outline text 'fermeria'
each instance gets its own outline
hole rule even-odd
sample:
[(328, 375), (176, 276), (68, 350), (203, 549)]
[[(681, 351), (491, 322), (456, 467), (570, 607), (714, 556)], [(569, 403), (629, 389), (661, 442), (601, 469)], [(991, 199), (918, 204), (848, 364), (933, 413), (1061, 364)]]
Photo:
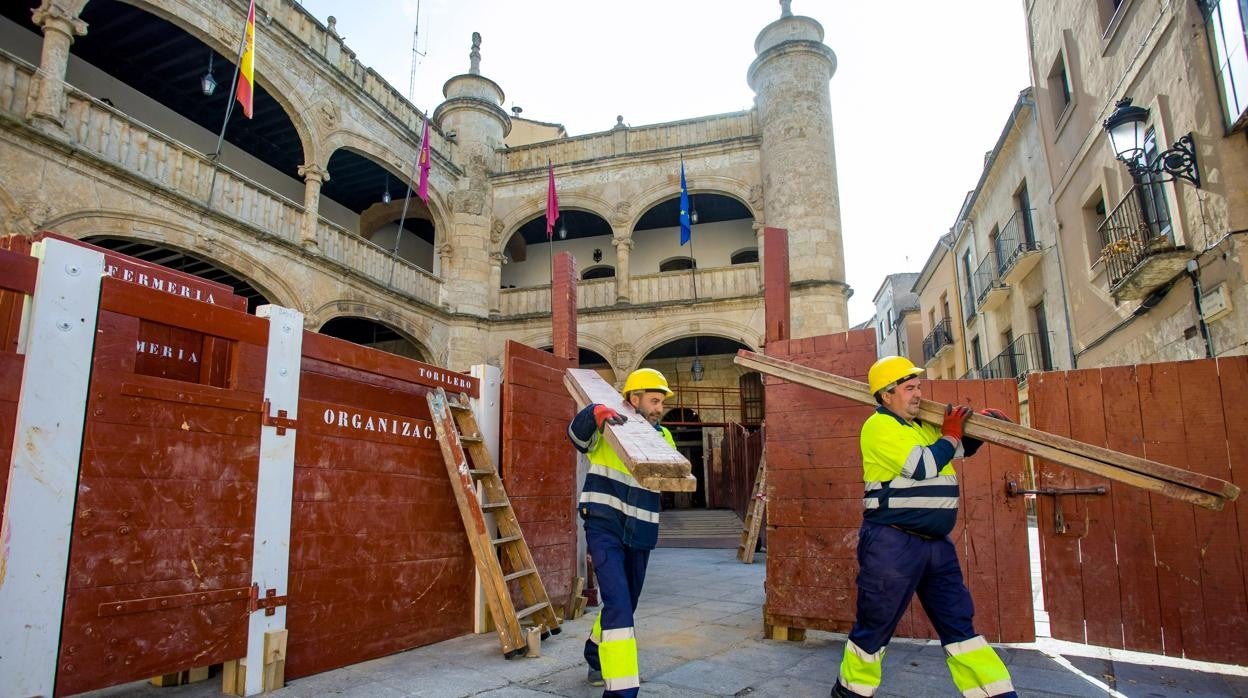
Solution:
[(206, 303), (215, 304), (215, 299), (211, 291), (207, 291), (130, 269), (122, 269), (114, 265), (106, 265), (105, 272), (108, 276), (174, 295)]

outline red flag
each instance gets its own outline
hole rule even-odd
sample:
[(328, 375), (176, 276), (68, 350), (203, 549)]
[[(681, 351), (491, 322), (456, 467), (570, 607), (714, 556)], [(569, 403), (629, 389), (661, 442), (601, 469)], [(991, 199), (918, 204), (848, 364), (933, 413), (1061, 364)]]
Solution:
[(430, 167), (429, 134), (429, 125), (428, 118), (426, 115), (421, 140), (421, 147), (418, 161), (419, 173), (418, 196), (423, 202), (428, 203), (428, 187)]
[(248, 12), (248, 16), (245, 30), (244, 47), (239, 66), (239, 78), (236, 91), (236, 97), (243, 110), (244, 115), (250, 119), (253, 115), (254, 66), (255, 32), (255, 0), (251, 0)]
[(553, 170), (553, 166), (548, 162), (548, 191), (546, 217), (546, 229), (548, 240), (553, 239), (553, 232), (555, 223), (559, 217), (559, 210)]

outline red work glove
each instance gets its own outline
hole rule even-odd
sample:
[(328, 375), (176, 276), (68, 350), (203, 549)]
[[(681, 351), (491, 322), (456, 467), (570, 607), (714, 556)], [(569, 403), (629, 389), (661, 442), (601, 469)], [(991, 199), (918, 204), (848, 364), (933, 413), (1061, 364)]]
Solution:
[(995, 408), (986, 408), (978, 412), (978, 414), (992, 418), (1009, 422), (1012, 421), (1003, 411)]
[(942, 429), (942, 434), (960, 443), (963, 437), (963, 429), (965, 420), (971, 413), (970, 407), (965, 405), (954, 406), (949, 404), (946, 409), (946, 415), (943, 422)]
[(599, 431), (603, 429), (605, 424), (620, 425), (626, 422), (628, 419), (613, 409), (604, 405), (598, 404), (593, 409), (593, 413), (596, 425)]

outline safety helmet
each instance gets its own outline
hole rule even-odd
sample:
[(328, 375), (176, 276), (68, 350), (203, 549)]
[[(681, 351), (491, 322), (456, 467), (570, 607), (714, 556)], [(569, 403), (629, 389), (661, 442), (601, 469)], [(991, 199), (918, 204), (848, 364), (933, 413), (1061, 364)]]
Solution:
[(622, 391), (625, 396), (634, 391), (648, 391), (661, 392), (669, 397), (673, 394), (664, 375), (655, 369), (647, 368), (641, 368), (630, 373), (626, 380)]
[(916, 367), (911, 361), (904, 357), (898, 356), (888, 356), (880, 359), (873, 364), (869, 370), (868, 375), (869, 390), (874, 395), (899, 383), (924, 373), (924, 369)]

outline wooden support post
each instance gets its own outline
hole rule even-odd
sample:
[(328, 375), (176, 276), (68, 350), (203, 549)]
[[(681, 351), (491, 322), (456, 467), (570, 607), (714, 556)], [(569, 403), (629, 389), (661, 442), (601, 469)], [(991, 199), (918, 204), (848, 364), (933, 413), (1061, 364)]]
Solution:
[(266, 631), (264, 639), (264, 662), (262, 687), (265, 692), (281, 689), (284, 685), (284, 667), (287, 649), (288, 629)]
[(652, 490), (683, 492), (690, 492), (696, 489), (697, 480), (691, 473), (691, 466), (688, 460), (666, 442), (652, 426), (624, 401), (623, 397), (594, 370), (569, 368), (565, 373), (564, 384), (581, 409), (591, 403), (607, 405), (629, 419), (623, 425), (606, 425), (602, 434), (642, 486)]
[[(1240, 490), (1236, 485), (1218, 478), (1193, 472), (1004, 421), (974, 414), (966, 420), (964, 431), (966, 435), (1125, 484), (1141, 488), (1212, 510), (1221, 510), (1226, 502), (1236, 499)], [(741, 350), (734, 360), (737, 364), (796, 383), (871, 405), (876, 404), (865, 384), (794, 363)], [(939, 426), (944, 419), (945, 405), (928, 400), (922, 400), (919, 419)]]

